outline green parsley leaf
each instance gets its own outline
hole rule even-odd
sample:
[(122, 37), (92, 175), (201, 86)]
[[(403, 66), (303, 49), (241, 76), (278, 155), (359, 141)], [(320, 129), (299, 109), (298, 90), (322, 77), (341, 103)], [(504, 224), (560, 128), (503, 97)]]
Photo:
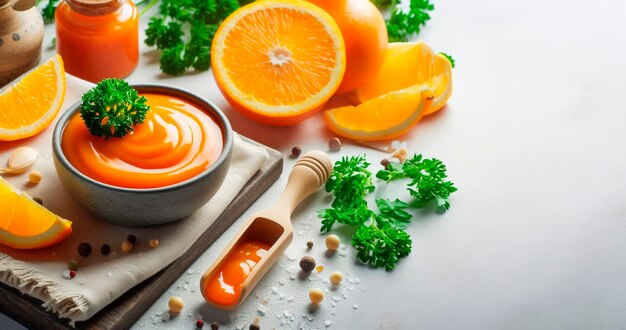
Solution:
[(439, 52), (439, 54), (443, 55), (445, 57), (450, 61), (452, 69), (453, 68), (455, 68), (455, 61), (451, 55), (443, 52)]
[(379, 171), (376, 176), (388, 182), (397, 179), (405, 177), (413, 180), (408, 184), (408, 189), (411, 195), (417, 199), (412, 205), (416, 207), (423, 207), (430, 201), (434, 200), (437, 204), (437, 211), (442, 213), (448, 210), (450, 206), (449, 199), (450, 194), (458, 190), (451, 182), (447, 181), (446, 166), (439, 160), (434, 158), (430, 159), (424, 159), (421, 154), (414, 156), (403, 163), (402, 168), (402, 174), (395, 168), (387, 169)]
[(388, 271), (394, 269), (399, 259), (406, 256), (411, 252), (412, 242), (410, 237), (407, 233), (400, 229), (396, 229), (387, 222), (376, 220), (369, 226), (360, 226), (354, 235), (352, 240), (352, 244), (357, 251), (357, 258), (364, 263), (369, 263), (372, 268), (384, 267)]
[(408, 41), (409, 38), (419, 33), (421, 29), (430, 18), (428, 11), (434, 10), (434, 5), (430, 3), (430, 0), (410, 0), (409, 10), (406, 12), (400, 7), (400, 1), (393, 1), (390, 8), (391, 12), (390, 18), (386, 21), (389, 40), (391, 42)]
[(408, 204), (398, 199), (391, 201), (387, 199), (377, 198), (376, 201), (377, 206), (380, 212), (378, 219), (386, 221), (390, 224), (396, 228), (401, 229), (405, 229), (413, 216), (404, 210), (408, 208)]
[(113, 137), (123, 137), (132, 131), (135, 124), (142, 123), (149, 108), (144, 97), (139, 97), (135, 89), (131, 87), (128, 83), (121, 79), (109, 78), (101, 81), (93, 88), (86, 92), (82, 97), (82, 101), (80, 113), (82, 118), (90, 133), (95, 136), (103, 137), (106, 139)]
[(162, 0), (159, 9), (159, 14), (151, 18), (146, 31), (146, 38), (144, 42), (149, 46), (155, 46), (161, 51), (160, 64), (161, 71), (170, 75), (179, 75), (191, 68), (200, 71), (207, 71), (210, 66), (210, 47), (217, 28), (222, 21), (239, 7), (239, 2), (235, 0)]
[(321, 231), (328, 232), (332, 227), (335, 222), (356, 226), (363, 224), (372, 216), (372, 212), (368, 208), (365, 196), (374, 190), (371, 179), (372, 173), (366, 168), (371, 164), (366, 161), (364, 156), (354, 156), (352, 157), (344, 157), (335, 163), (332, 174), (326, 183), (325, 188), (327, 192), (333, 192), (334, 198), (330, 209), (326, 209), (318, 212), (318, 216), (323, 219)]

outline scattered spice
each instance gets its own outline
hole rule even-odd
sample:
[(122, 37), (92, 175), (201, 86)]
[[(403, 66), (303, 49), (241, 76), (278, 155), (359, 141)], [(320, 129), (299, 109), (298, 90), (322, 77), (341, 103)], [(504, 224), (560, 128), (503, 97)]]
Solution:
[(322, 302), (324, 298), (324, 293), (321, 289), (317, 288), (316, 288), (309, 290), (309, 295), (310, 301), (314, 304), (318, 304)]
[(67, 269), (63, 271), (62, 276), (63, 278), (67, 279), (71, 279), (70, 275), (70, 271), (71, 270)]
[(342, 144), (338, 137), (337, 139), (336, 137), (329, 141), (329, 150), (332, 151), (340, 151)]
[(198, 319), (200, 320), (197, 320), (196, 325), (196, 327), (200, 329), (201, 327), (202, 329), (204, 325), (204, 321), (202, 319)]
[(68, 261), (68, 269), (70, 270), (74, 270), (74, 271), (78, 269), (78, 264), (76, 260), (71, 259), (71, 260)]
[(70, 270), (69, 273), (70, 278), (74, 278), (75, 277), (77, 273), (76, 270)]
[(383, 168), (387, 169), (387, 167), (390, 163), (389, 159), (385, 158), (383, 159), (382, 159), (380, 163), (383, 167)]
[(406, 160), (408, 153), (407, 149), (406, 148), (402, 148), (397, 150), (392, 154), (392, 156), (390, 157), (398, 159), (399, 162), (402, 163)]
[(28, 175), (28, 179), (29, 183), (33, 184), (37, 184), (40, 182), (41, 182), (43, 176), (42, 176), (41, 172), (37, 171), (30, 171)]
[(166, 312), (163, 312), (161, 316), (163, 322), (164, 321), (169, 321), (171, 316), (170, 313)]
[(296, 158), (300, 156), (302, 151), (302, 149), (300, 147), (296, 146), (292, 148), (291, 152), (291, 156), (292, 158)]
[(127, 236), (126, 240), (131, 243), (134, 244), (136, 244), (136, 241), (137, 239), (135, 235), (130, 234), (130, 235)]
[(340, 240), (338, 236), (333, 234), (332, 234), (326, 237), (325, 243), (328, 250), (333, 251), (337, 250), (339, 248), (340, 244)]
[(219, 330), (220, 326), (219, 327), (219, 323), (215, 322), (213, 322), (210, 324), (211, 330)]
[(149, 246), (154, 249), (155, 248), (159, 246), (159, 241), (156, 239), (151, 239), (149, 242)]
[(35, 149), (28, 147), (20, 147), (15, 150), (11, 155), (8, 161), (6, 168), (0, 168), (0, 174), (19, 174), (23, 173), (31, 167), (35, 161), (39, 154)]
[(184, 303), (182, 299), (180, 297), (172, 296), (169, 300), (168, 304), (170, 312), (176, 314), (180, 313), (184, 307)]
[(133, 247), (133, 243), (127, 240), (122, 243), (121, 248), (123, 252), (128, 252), (132, 251)]
[(111, 251), (111, 249), (109, 245), (107, 244), (103, 244), (100, 249), (101, 254), (104, 255), (108, 255)]
[(80, 256), (81, 255), (83, 257), (87, 257), (91, 254), (92, 250), (92, 248), (90, 244), (85, 242), (79, 244), (77, 250)]
[(341, 272), (335, 271), (331, 273), (329, 278), (330, 282), (334, 285), (339, 285), (341, 282), (343, 278), (343, 274)]
[(43, 200), (39, 197), (33, 197), (32, 199), (36, 202), (41, 205), (43, 205)]
[(305, 256), (300, 260), (299, 265), (303, 271), (307, 272), (311, 272), (314, 268), (315, 270), (316, 263), (314, 258), (310, 256)]
[(260, 326), (257, 324), (252, 324), (249, 326), (249, 330), (260, 330)]
[(309, 249), (313, 249), (312, 248), (314, 244), (313, 242), (309, 240), (306, 244), (307, 244), (307, 248)]
[(319, 273), (323, 271), (324, 270), (324, 266), (322, 265), (320, 265), (316, 267), (316, 271)]

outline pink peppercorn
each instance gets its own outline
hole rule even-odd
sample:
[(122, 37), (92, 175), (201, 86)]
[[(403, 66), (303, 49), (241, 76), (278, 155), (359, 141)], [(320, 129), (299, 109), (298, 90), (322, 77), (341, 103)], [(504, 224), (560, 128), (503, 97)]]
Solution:
[(204, 324), (204, 321), (200, 319), (198, 321), (197, 319), (196, 327), (199, 328), (203, 328)]
[(77, 272), (74, 270), (70, 270), (69, 274), (70, 276), (70, 278), (74, 278), (75, 277)]

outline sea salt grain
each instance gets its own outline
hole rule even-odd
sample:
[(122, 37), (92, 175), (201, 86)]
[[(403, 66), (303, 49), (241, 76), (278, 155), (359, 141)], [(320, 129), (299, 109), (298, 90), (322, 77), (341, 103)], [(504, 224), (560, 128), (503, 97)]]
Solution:
[(265, 315), (267, 311), (264, 306), (260, 305), (257, 310), (258, 313), (263, 316), (264, 315)]
[(332, 323), (330, 320), (326, 320), (324, 323), (324, 324), (326, 327), (330, 327)]
[(170, 313), (166, 312), (164, 312), (161, 316), (162, 321), (169, 321), (170, 319)]
[(106, 277), (112, 277), (112, 273), (110, 272), (109, 271), (106, 275), (108, 276)]
[(358, 308), (357, 304), (354, 304), (353, 307), (354, 310), (357, 310)]

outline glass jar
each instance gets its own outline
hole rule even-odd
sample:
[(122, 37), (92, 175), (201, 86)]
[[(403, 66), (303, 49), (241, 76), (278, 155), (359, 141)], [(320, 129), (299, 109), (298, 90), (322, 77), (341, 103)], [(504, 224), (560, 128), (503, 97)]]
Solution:
[(55, 14), (57, 51), (63, 59), (66, 72), (75, 76), (96, 83), (105, 78), (123, 78), (132, 73), (138, 62), (138, 25), (139, 17), (137, 9), (131, 0), (64, 0), (57, 8)]

